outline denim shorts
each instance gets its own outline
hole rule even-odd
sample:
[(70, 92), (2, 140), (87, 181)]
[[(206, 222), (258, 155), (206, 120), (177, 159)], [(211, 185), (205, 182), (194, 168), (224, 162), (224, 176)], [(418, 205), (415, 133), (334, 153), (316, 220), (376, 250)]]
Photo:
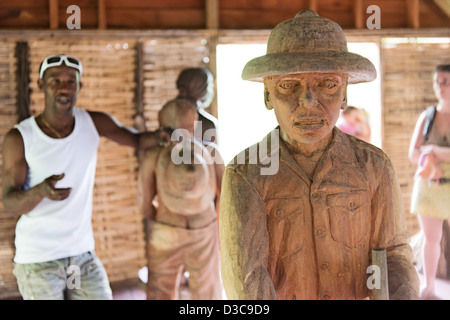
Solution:
[(112, 293), (106, 272), (102, 264), (94, 252), (87, 252), (78, 256), (71, 257), (39, 263), (22, 264), (14, 263), (13, 273), (17, 280), (20, 293), (25, 300), (112, 300)]

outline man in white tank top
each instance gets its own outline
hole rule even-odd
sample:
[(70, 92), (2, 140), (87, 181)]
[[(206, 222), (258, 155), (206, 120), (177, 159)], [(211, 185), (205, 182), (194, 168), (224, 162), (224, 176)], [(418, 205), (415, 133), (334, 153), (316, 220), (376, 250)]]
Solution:
[(14, 272), (18, 282), (19, 289), (24, 299), (111, 299), (112, 295), (107, 275), (101, 263), (94, 253), (94, 239), (91, 223), (93, 191), (98, 144), (101, 135), (120, 144), (140, 149), (170, 142), (170, 133), (165, 129), (154, 132), (139, 133), (132, 129), (125, 127), (106, 113), (86, 111), (75, 107), (77, 97), (81, 87), (82, 63), (76, 58), (64, 55), (54, 55), (45, 58), (41, 65), (38, 86), (45, 96), (45, 107), (43, 112), (37, 116), (25, 119), (8, 132), (5, 138), (3, 148), (3, 170), (2, 175), (3, 201), (6, 211), (19, 217), (16, 228)]

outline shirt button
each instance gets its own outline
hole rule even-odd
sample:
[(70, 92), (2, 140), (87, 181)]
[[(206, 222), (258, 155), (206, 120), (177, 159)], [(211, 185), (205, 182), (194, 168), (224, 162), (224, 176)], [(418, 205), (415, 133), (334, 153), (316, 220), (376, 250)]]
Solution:
[(325, 294), (322, 298), (322, 300), (330, 300), (330, 296), (326, 295)]
[(322, 271), (323, 270), (327, 270), (328, 268), (328, 264), (327, 263), (323, 263), (321, 266)]
[(319, 238), (323, 238), (325, 236), (325, 232), (324, 230), (319, 228), (318, 230), (317, 228), (316, 234)]

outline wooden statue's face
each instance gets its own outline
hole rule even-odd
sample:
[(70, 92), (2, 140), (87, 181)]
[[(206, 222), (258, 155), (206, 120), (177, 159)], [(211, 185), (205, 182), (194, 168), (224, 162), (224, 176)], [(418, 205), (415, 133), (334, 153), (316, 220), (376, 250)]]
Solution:
[(347, 76), (339, 73), (307, 73), (303, 74), (295, 74), (276, 76), (266, 78), (264, 82), (266, 91), (266, 104), (269, 108), (273, 108), (282, 132), (282, 135), (292, 141), (299, 143), (308, 144), (315, 143), (329, 137), (338, 119), (340, 113), (340, 109), (346, 105), (345, 96), (346, 98)]

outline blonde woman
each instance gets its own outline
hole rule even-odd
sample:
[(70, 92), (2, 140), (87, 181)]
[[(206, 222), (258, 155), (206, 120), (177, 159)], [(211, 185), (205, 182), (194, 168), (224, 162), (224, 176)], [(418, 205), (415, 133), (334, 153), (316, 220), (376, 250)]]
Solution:
[[(440, 253), (440, 243), (442, 235), (442, 227), (444, 222), (449, 221), (450, 215), (450, 64), (438, 66), (434, 73), (434, 91), (439, 101), (436, 108), (430, 107), (421, 114), (417, 122), (410, 146), (409, 157), (412, 162), (418, 165), (412, 197), (411, 212), (419, 215), (420, 224), (425, 236), (425, 244), (423, 250), (425, 285), (421, 293), (421, 299), (433, 299), (435, 295), (435, 279)], [(433, 113), (434, 110), (434, 117), (426, 115)], [(431, 125), (430, 129), (426, 130)]]

